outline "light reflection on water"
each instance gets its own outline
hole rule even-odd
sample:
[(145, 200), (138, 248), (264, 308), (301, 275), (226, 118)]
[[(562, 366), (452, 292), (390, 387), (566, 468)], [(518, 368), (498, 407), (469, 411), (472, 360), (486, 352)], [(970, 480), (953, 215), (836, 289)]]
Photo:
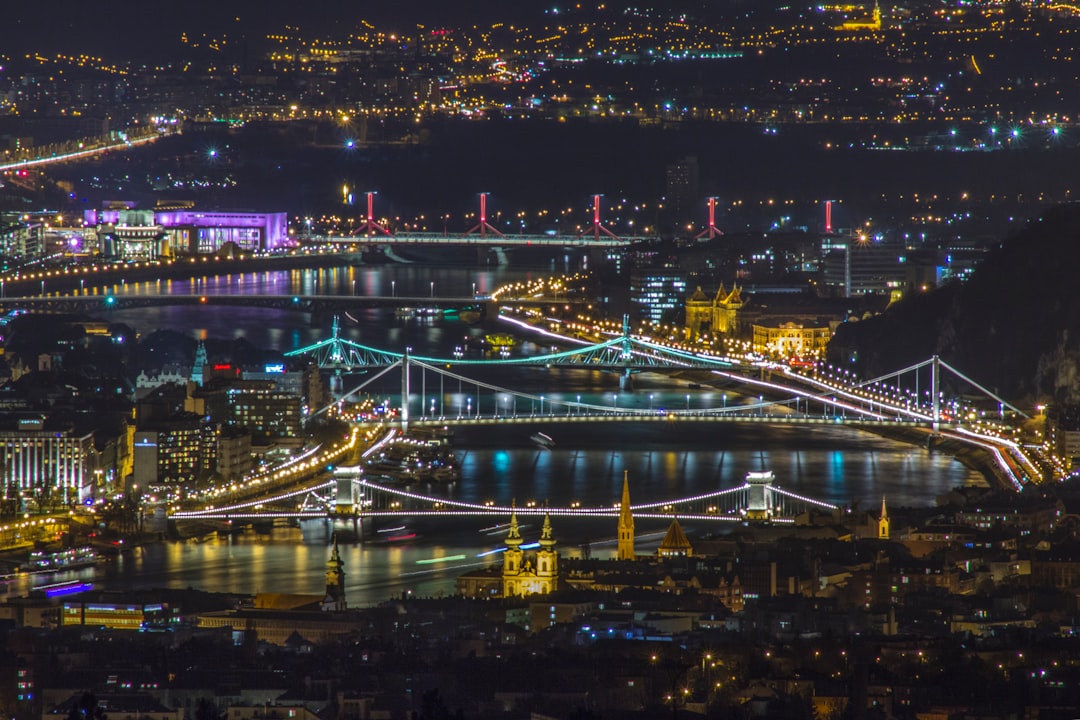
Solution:
[[(635, 502), (654, 501), (739, 485), (748, 470), (772, 469), (780, 486), (832, 503), (874, 509), (886, 495), (891, 505), (932, 505), (936, 495), (977, 478), (953, 458), (839, 427), (808, 428), (670, 424), (583, 426), (557, 423), (559, 415), (574, 411), (558, 404), (561, 400), (644, 408), (702, 407), (741, 402), (735, 388), (702, 390), (685, 400), (686, 382), (652, 373), (635, 377), (635, 392), (620, 392), (615, 375), (548, 369), (487, 371), (485, 381), (546, 395), (544, 430), (557, 441), (553, 450), (537, 450), (527, 438), (539, 425), (460, 429), (455, 440), (463, 478), (446, 492), (461, 500), (564, 504), (609, 505), (619, 501), (623, 472), (628, 470)], [(334, 524), (311, 520), (298, 527), (277, 527), (186, 542), (167, 542), (129, 550), (97, 569), (15, 579), (5, 588), (8, 595), (24, 595), (35, 585), (79, 578), (107, 588), (189, 587), (226, 592), (321, 593)], [(477, 518), (442, 521), (403, 520), (418, 537), (400, 544), (342, 544), (349, 604), (364, 607), (409, 589), (418, 595), (452, 594), (455, 576), (467, 569), (498, 562), (498, 556), (476, 557), (499, 546), (499, 538), (478, 531), (502, 519)], [(353, 293), (379, 295), (424, 294), (434, 288), (449, 295), (489, 292), (499, 284), (531, 277), (526, 271), (383, 266), (251, 274), (124, 286), (124, 293)], [(111, 319), (131, 324), (144, 335), (160, 327), (186, 331), (193, 337), (245, 338), (257, 346), (283, 351), (307, 345), (328, 335), (329, 319), (312, 324), (307, 315), (276, 310), (204, 306), (130, 309), (112, 312)], [(410, 344), (415, 352), (447, 357), (466, 339), (477, 340), (486, 330), (458, 322), (403, 320), (384, 310), (369, 310), (342, 324), (343, 337), (371, 346), (396, 350)], [(438, 413), (496, 412), (499, 398), (480, 396), (466, 384), (416, 378), (412, 389), (423, 396), (413, 414), (428, 412), (434, 396)], [(614, 521), (553, 520), (562, 552), (577, 555), (588, 541), (596, 558), (613, 554)], [(654, 549), (666, 524), (662, 521), (639, 521), (640, 552)], [(372, 393), (396, 397), (401, 380), (389, 379), (372, 387)], [(440, 564), (417, 564), (424, 559), (465, 555), (466, 559)], [(524, 520), (527, 543), (539, 533), (539, 523)], [(518, 399), (517, 411), (539, 414), (542, 408)], [(688, 534), (714, 529), (687, 522)]]

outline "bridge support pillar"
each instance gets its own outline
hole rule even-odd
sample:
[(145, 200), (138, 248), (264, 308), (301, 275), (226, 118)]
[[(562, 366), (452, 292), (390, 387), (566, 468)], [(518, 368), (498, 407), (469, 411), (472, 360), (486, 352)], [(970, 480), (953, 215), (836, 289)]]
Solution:
[(938, 435), (940, 422), (940, 359), (938, 355), (934, 355), (932, 359), (931, 372), (931, 387), (932, 403), (932, 431), (934, 435)]
[(401, 386), (401, 430), (403, 434), (408, 432), (409, 412), (409, 397), (410, 393), (409, 380), (409, 353), (410, 349), (407, 346), (401, 360), (402, 373)]
[(772, 471), (749, 472), (746, 479), (747, 485), (747, 499), (746, 516), (748, 520), (760, 522), (768, 520), (773, 514), (773, 502), (772, 483), (774, 479), (774, 475)]
[(628, 392), (633, 391), (633, 376), (627, 368), (619, 379), (619, 384), (620, 390)]
[(360, 496), (357, 484), (362, 475), (362, 468), (358, 466), (341, 466), (334, 469), (333, 474), (335, 482), (335, 496), (334, 513), (339, 516), (355, 516), (359, 515), (361, 508)]

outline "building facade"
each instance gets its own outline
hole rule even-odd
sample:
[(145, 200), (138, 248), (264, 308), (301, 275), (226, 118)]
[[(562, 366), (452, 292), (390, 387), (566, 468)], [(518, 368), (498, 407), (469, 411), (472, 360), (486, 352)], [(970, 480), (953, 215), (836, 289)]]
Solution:
[(832, 336), (832, 329), (827, 326), (813, 326), (807, 327), (797, 322), (783, 322), (775, 325), (753, 324), (752, 350), (757, 353), (777, 357), (816, 357), (823, 356)]
[(716, 294), (710, 298), (700, 287), (685, 301), (685, 330), (687, 338), (693, 340), (703, 335), (724, 336), (735, 336), (739, 334), (740, 323), (739, 314), (746, 303), (742, 296), (742, 289), (736, 285), (728, 292), (722, 283)]
[(133, 203), (122, 203), (100, 210), (90, 210), (83, 214), (86, 225), (97, 227), (103, 244), (102, 251), (107, 257), (138, 258), (216, 253), (228, 244), (243, 251), (266, 252), (278, 249), (288, 244), (287, 213), (207, 212), (184, 208), (136, 209)]
[(523, 542), (518, 526), (516, 514), (512, 512), (510, 524), (506, 540), (507, 549), (503, 555), (504, 562), (502, 572), (502, 596), (506, 598), (551, 593), (558, 589), (558, 553), (554, 548), (555, 543), (549, 517), (546, 513), (539, 543), (540, 547), (536, 552), (534, 558), (529, 558), (521, 547)]
[(683, 304), (686, 293), (686, 281), (683, 271), (677, 267), (667, 266), (662, 267), (635, 269), (630, 275), (630, 302), (635, 311), (635, 318), (658, 324), (670, 316)]
[(57, 432), (42, 429), (42, 422), (21, 422), (18, 430), (0, 431), (0, 474), (5, 488), (13, 488), (24, 495), (60, 494), (66, 503), (81, 501), (93, 495), (96, 464), (92, 433), (76, 434), (66, 431)]

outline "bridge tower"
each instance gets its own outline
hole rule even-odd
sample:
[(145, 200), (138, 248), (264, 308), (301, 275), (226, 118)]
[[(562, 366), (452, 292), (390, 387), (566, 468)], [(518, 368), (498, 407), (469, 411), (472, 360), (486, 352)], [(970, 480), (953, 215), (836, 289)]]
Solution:
[(761, 472), (749, 472), (746, 477), (747, 491), (747, 519), (754, 521), (764, 521), (770, 519), (773, 513), (772, 502), (772, 483), (775, 478), (773, 471), (763, 471)]
[(618, 525), (618, 539), (616, 560), (633, 560), (637, 558), (634, 546), (634, 521), (631, 509), (628, 482), (628, 471), (624, 470), (624, 480)]
[(370, 237), (378, 232), (388, 236), (394, 235), (391, 231), (382, 225), (375, 221), (373, 210), (373, 198), (376, 193), (375, 191), (369, 191), (366, 193), (367, 199), (367, 215), (365, 224), (361, 227), (366, 237)]
[(491, 232), (499, 237), (506, 237), (503, 233), (488, 223), (487, 219), (486, 204), (486, 200), (489, 193), (483, 191), (480, 195), (480, 211), (478, 224), (464, 234), (468, 235), (478, 231), (482, 239), (486, 237), (487, 232)]
[(601, 223), (601, 199), (602, 195), (597, 194), (593, 196), (593, 220), (591, 225), (583, 229), (578, 235), (581, 236), (591, 233), (597, 241), (600, 239), (601, 233), (616, 240), (621, 240), (618, 236)]
[(935, 354), (932, 358), (931, 374), (932, 416), (932, 431), (935, 436), (938, 434), (940, 421), (940, 378), (941, 364), (939, 356)]
[(715, 217), (715, 213), (717, 197), (713, 196), (708, 198), (708, 225), (706, 229), (695, 236), (695, 239), (706, 238), (710, 240), (724, 233), (716, 227)]
[(406, 347), (401, 359), (402, 376), (401, 391), (401, 429), (402, 433), (408, 433), (409, 411), (409, 394), (410, 390), (409, 381), (409, 353), (411, 348)]
[(630, 333), (630, 323), (629, 314), (624, 314), (622, 320), (622, 333), (620, 359), (623, 366), (623, 372), (619, 379), (620, 389), (625, 391), (629, 391), (633, 389), (632, 384), (631, 365), (633, 357), (632, 352), (632, 343)]
[(334, 509), (336, 515), (357, 515), (361, 506), (358, 484), (363, 472), (360, 466), (339, 466), (334, 468), (333, 475), (335, 482), (335, 500)]

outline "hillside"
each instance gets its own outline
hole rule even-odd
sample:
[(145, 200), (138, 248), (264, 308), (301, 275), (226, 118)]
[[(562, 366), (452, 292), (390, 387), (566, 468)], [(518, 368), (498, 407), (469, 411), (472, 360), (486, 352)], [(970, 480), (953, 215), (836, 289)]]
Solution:
[(853, 368), (863, 377), (873, 377), (908, 365), (936, 354), (980, 383), (1007, 398), (1032, 404), (1052, 399), (1059, 404), (1080, 404), (1080, 283), (1076, 274), (1080, 265), (1080, 204), (1056, 207), (1028, 223), (1027, 227), (991, 251), (964, 285), (951, 284), (927, 293), (913, 293), (876, 318), (841, 325), (829, 347), (829, 360), (836, 365)]

